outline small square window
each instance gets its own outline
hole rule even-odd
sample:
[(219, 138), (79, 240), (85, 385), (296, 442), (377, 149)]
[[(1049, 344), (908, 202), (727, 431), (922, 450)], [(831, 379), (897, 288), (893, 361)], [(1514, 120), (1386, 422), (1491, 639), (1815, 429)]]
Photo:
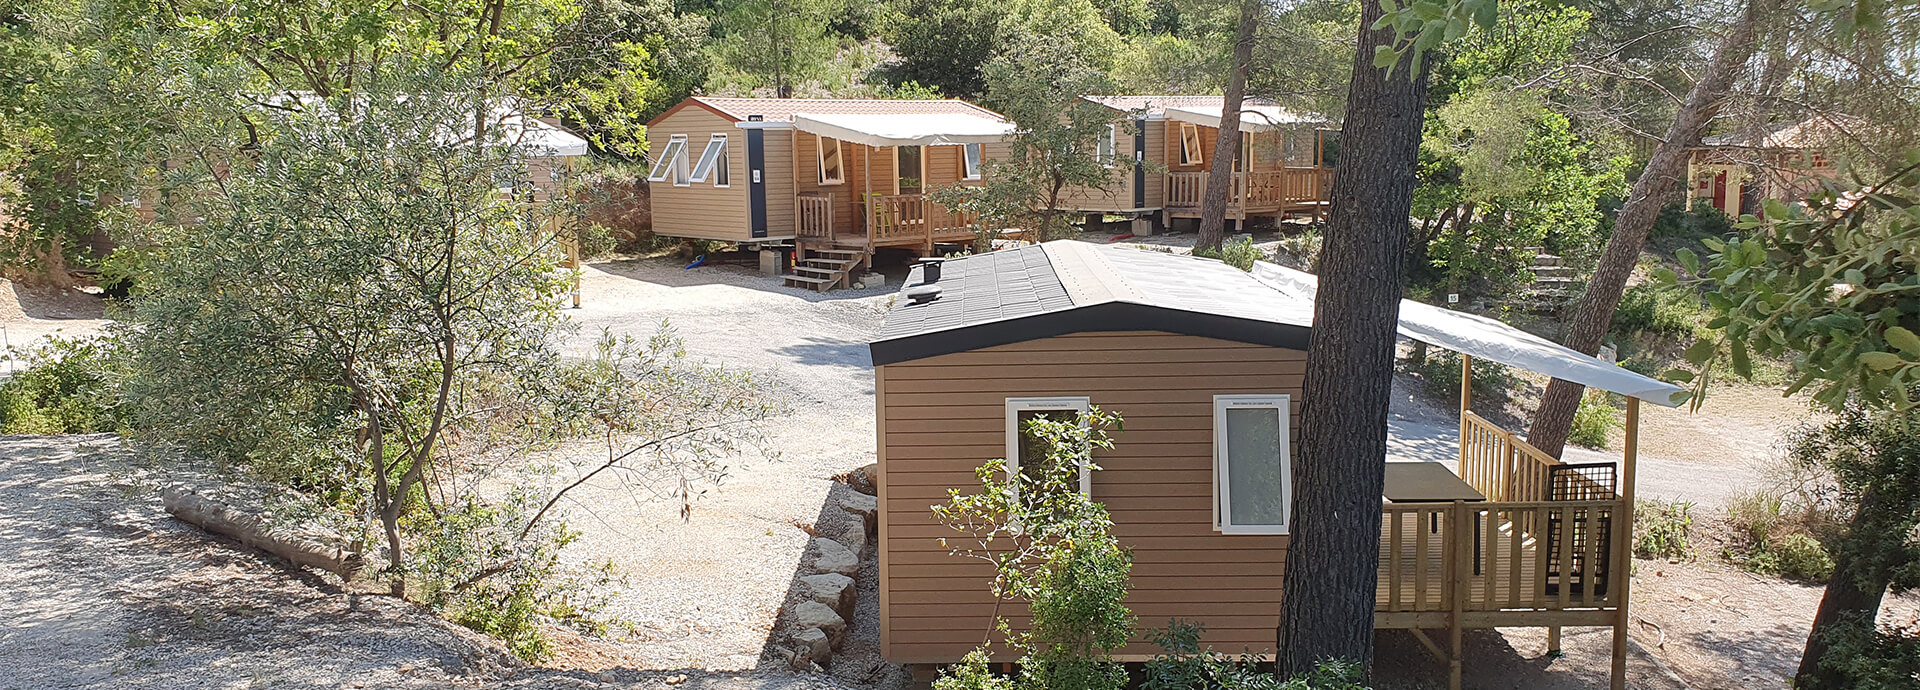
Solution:
[[(1091, 401), (1085, 397), (1057, 397), (1053, 398), (1010, 398), (1006, 400), (1006, 460), (1008, 474), (1035, 477), (1045, 458), (1045, 450), (1040, 442), (1026, 433), (1026, 422), (1037, 417), (1059, 420), (1079, 419), (1084, 426)], [(1083, 458), (1079, 470), (1079, 488), (1082, 493), (1090, 493), (1092, 475)]]
[(1096, 156), (1104, 163), (1111, 164), (1115, 156), (1116, 149), (1117, 125), (1109, 123), (1106, 127), (1106, 136), (1096, 144)]
[(983, 151), (982, 144), (975, 143), (963, 144), (963, 180), (982, 180), (982, 165)]
[(1222, 395), (1214, 397), (1215, 530), (1228, 534), (1279, 535), (1288, 533), (1291, 504), (1290, 397), (1286, 395)]

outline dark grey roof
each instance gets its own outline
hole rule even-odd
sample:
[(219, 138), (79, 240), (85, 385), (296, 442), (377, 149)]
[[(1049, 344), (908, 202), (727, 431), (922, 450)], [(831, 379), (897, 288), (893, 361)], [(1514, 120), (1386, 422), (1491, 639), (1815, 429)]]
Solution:
[[(1311, 304), (1283, 298), (1248, 274), (1216, 260), (1115, 246), (1064, 240), (945, 261), (937, 285), (942, 289), (939, 299), (917, 304), (903, 295), (897, 299), (878, 338), (870, 345), (874, 364), (886, 364), (1077, 332), (1155, 330), (1305, 350), (1312, 316)], [(922, 269), (916, 267), (906, 283), (910, 287), (923, 283)]]

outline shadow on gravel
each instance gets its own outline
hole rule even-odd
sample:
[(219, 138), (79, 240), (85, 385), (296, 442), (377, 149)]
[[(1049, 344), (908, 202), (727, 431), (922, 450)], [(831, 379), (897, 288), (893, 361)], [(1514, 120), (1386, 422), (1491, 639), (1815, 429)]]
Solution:
[(802, 343), (774, 349), (773, 352), (792, 361), (798, 366), (827, 366), (851, 369), (865, 373), (872, 368), (869, 347), (866, 343), (836, 340), (807, 335)]
[(892, 292), (898, 283), (889, 283), (891, 287), (876, 287), (858, 290), (842, 288), (825, 292), (786, 286), (781, 278), (761, 274), (757, 268), (727, 264), (704, 265), (688, 269), (684, 268), (687, 262), (666, 258), (647, 258), (643, 259), (620, 259), (590, 262), (588, 266), (610, 275), (671, 288), (683, 288), (721, 285), (751, 289), (794, 297), (811, 303), (864, 298)]

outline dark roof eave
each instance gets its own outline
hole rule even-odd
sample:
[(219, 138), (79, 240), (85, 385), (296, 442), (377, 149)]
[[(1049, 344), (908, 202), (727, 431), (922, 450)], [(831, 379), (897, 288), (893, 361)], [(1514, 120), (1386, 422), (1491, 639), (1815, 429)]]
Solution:
[(1305, 351), (1309, 343), (1311, 327), (1203, 313), (1125, 302), (1105, 303), (956, 328), (875, 341), (870, 344), (870, 355), (874, 367), (1075, 333), (1113, 331), (1158, 331)]

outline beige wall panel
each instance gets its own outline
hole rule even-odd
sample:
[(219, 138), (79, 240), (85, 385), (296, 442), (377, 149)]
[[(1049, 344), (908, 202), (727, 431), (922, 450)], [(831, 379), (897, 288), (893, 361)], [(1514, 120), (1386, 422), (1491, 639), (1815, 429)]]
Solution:
[(673, 135), (686, 134), (688, 165), (696, 164), (712, 134), (727, 134), (730, 175), (730, 187), (715, 187), (711, 181), (679, 187), (666, 182), (649, 184), (654, 232), (666, 236), (738, 241), (752, 240), (749, 221), (747, 156), (744, 131), (736, 128), (732, 122), (703, 108), (683, 108), (648, 129), (649, 151), (662, 152)]

